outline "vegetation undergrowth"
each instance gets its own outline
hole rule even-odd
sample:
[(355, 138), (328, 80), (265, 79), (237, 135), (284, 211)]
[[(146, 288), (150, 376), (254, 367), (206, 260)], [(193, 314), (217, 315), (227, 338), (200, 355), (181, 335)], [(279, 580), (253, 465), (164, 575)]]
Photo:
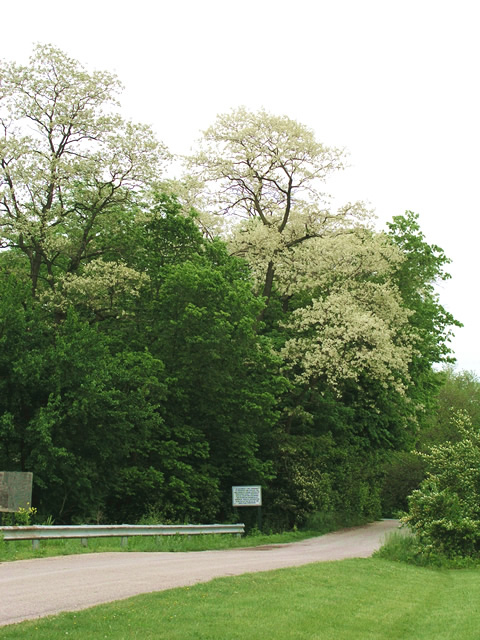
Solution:
[(374, 553), (374, 557), (391, 561), (404, 563), (421, 567), (436, 569), (472, 569), (480, 567), (480, 555), (471, 556), (453, 555), (448, 556), (444, 553), (433, 549), (425, 550), (419, 546), (417, 538), (407, 531), (403, 530), (398, 532), (392, 532), (388, 537), (385, 543), (379, 550)]
[(385, 640), (403, 640), (408, 637), (417, 640), (477, 640), (480, 623), (480, 572), (476, 570), (464, 571), (432, 571), (375, 558), (315, 564), (297, 568), (218, 579), (195, 586), (144, 595), (82, 611), (11, 625), (0, 629), (0, 639), (5, 640), (32, 638), (36, 640), (56, 640), (60, 638), (102, 640), (150, 639), (187, 640), (238, 640), (246, 638), (257, 640), (274, 637), (278, 640)]

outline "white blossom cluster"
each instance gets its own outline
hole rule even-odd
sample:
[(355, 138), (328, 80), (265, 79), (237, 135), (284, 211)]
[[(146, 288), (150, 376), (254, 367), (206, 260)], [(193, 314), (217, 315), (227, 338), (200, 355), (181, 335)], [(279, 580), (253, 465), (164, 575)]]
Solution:
[(389, 285), (366, 282), (361, 286), (336, 288), (324, 298), (315, 298), (311, 305), (294, 310), (286, 327), (292, 330), (295, 336), (287, 341), (282, 351), (286, 367), (296, 371), (296, 379), (310, 384), (323, 380), (333, 389), (339, 392), (344, 381), (358, 382), (362, 376), (381, 382), (383, 386), (393, 388), (399, 393), (404, 393), (405, 385), (409, 380), (408, 366), (412, 358), (415, 341), (408, 328), (409, 311), (404, 308), (395, 292)]
[(66, 312), (70, 306), (85, 307), (100, 317), (124, 315), (125, 297), (138, 297), (142, 288), (149, 280), (148, 275), (137, 271), (118, 261), (105, 261), (97, 258), (86, 265), (81, 274), (74, 274), (68, 273), (59, 277), (54, 290), (45, 292), (42, 297), (43, 302), (48, 306), (58, 312)]

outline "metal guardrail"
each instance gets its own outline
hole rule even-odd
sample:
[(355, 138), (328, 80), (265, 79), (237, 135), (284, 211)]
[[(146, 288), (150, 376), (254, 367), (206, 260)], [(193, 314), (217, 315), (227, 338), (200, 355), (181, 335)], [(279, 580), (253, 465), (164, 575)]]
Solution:
[(238, 524), (192, 525), (67, 525), (4, 526), (0, 528), (0, 535), (5, 541), (14, 540), (31, 540), (34, 548), (38, 547), (40, 539), (81, 539), (83, 546), (87, 545), (88, 538), (113, 537), (122, 537), (122, 547), (128, 543), (128, 537), (133, 536), (194, 535), (217, 534), (233, 534), (240, 536), (245, 532), (245, 526), (242, 522)]

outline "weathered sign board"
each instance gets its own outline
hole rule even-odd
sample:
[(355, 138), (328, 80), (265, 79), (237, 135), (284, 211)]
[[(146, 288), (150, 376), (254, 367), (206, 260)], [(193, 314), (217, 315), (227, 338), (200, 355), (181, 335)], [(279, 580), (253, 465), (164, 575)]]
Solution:
[(32, 488), (33, 474), (30, 472), (0, 472), (0, 512), (16, 512), (21, 508), (27, 509), (31, 506), (32, 494)]
[(232, 486), (232, 505), (236, 507), (243, 506), (262, 506), (262, 497), (261, 486), (256, 485), (254, 486)]

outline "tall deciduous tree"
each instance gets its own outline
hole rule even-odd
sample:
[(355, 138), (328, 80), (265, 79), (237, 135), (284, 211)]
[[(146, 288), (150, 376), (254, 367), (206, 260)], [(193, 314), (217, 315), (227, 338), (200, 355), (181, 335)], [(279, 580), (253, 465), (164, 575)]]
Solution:
[(116, 223), (120, 206), (129, 203), (137, 193), (158, 177), (161, 163), (167, 155), (164, 147), (158, 143), (148, 127), (124, 121), (115, 111), (120, 83), (114, 75), (104, 72), (88, 73), (79, 62), (50, 45), (37, 45), (28, 66), (2, 62), (0, 68), (0, 225), (2, 246), (19, 248), (28, 258), (33, 292), (37, 291), (40, 278), (44, 278), (53, 286), (56, 267), (68, 272), (75, 272), (83, 261), (99, 256), (104, 249), (97, 239), (104, 228)]
[(278, 360), (272, 356), (270, 347), (255, 331), (258, 312), (262, 304), (253, 294), (250, 276), (245, 262), (229, 255), (223, 242), (204, 240), (193, 219), (182, 216), (176, 200), (162, 196), (142, 228), (142, 251), (133, 256), (134, 265), (150, 276), (131, 322), (137, 329), (134, 339), (147, 345), (150, 351), (164, 362), (166, 375), (171, 382), (166, 399), (166, 421), (185, 452), (191, 452), (182, 458), (185, 469), (201, 470), (207, 484), (197, 485), (185, 475), (184, 482), (185, 495), (178, 497), (187, 515), (222, 513), (228, 512), (230, 485), (266, 481), (271, 474), (270, 453), (263, 445), (277, 419), (276, 396), (286, 382), (278, 373)]
[[(138, 218), (125, 257), (125, 274), (142, 272), (146, 275), (138, 296), (122, 295), (122, 289), (101, 292), (90, 286), (88, 265), (73, 281), (77, 286), (57, 289), (58, 298), (31, 297), (25, 263), (17, 250), (1, 252), (0, 258), (0, 468), (34, 471), (36, 505), (60, 521), (105, 517), (111, 520), (136, 520), (152, 506), (165, 520), (212, 520), (230, 515), (230, 485), (266, 481), (272, 476), (271, 454), (265, 443), (278, 416), (275, 395), (284, 383), (275, 358), (254, 330), (260, 302), (253, 294), (246, 263), (229, 255), (223, 243), (204, 240), (193, 221), (180, 215), (174, 199), (161, 197), (155, 209)], [(110, 294), (112, 307), (103, 307)], [(103, 260), (105, 269), (113, 263)]]
[[(323, 191), (325, 179), (344, 164), (344, 152), (318, 143), (312, 131), (290, 119), (240, 109), (218, 117), (216, 123), (206, 131), (199, 151), (189, 162), (206, 186), (199, 204), (209, 213), (224, 216), (230, 252), (245, 258), (253, 274), (257, 293), (264, 300), (259, 331), (271, 338), (291, 386), (282, 398), (283, 413), (271, 442), (276, 476), (270, 496), (288, 525), (303, 520), (310, 510), (336, 511), (344, 509), (350, 517), (371, 517), (380, 510), (377, 485), (381, 455), (377, 452), (404, 443), (409, 420), (408, 390), (412, 383), (409, 366), (412, 361), (417, 336), (409, 321), (411, 313), (391, 275), (403, 264), (403, 253), (386, 235), (372, 231), (369, 213), (361, 202), (333, 211)], [(357, 492), (348, 490), (349, 485), (357, 487)]]
[[(396, 287), (390, 283), (388, 276), (394, 264), (402, 261), (401, 253), (385, 238), (368, 230), (369, 215), (361, 203), (348, 205), (339, 211), (332, 211), (321, 189), (328, 175), (343, 168), (344, 152), (319, 143), (310, 129), (286, 117), (277, 117), (262, 111), (254, 114), (242, 108), (218, 117), (216, 123), (206, 131), (199, 152), (190, 159), (190, 166), (201, 172), (206, 185), (204, 199), (207, 207), (230, 219), (230, 246), (233, 253), (245, 257), (255, 277), (258, 291), (268, 307), (275, 297), (281, 300), (282, 310), (276, 329), (282, 326), (288, 339), (281, 352), (287, 366), (293, 370), (297, 380), (309, 384), (326, 381), (331, 388), (338, 389), (344, 381), (358, 381), (362, 374), (402, 392), (408, 381), (408, 363), (411, 358), (412, 340), (405, 332), (409, 312), (403, 308)], [(263, 308), (260, 318), (265, 319), (267, 310)]]
[(360, 205), (348, 206), (336, 213), (330, 212), (325, 196), (320, 188), (329, 174), (343, 168), (345, 152), (319, 143), (311, 130), (285, 116), (279, 117), (263, 111), (256, 113), (240, 108), (228, 114), (219, 115), (215, 124), (205, 131), (198, 153), (189, 159), (189, 165), (205, 182), (202, 203), (208, 211), (227, 216), (229, 228), (236, 218), (242, 220), (235, 232), (235, 251), (249, 260), (256, 256), (257, 267), (261, 265), (261, 273), (257, 273), (260, 291), (268, 302), (271, 296), (275, 273), (291, 249), (313, 238), (321, 237), (338, 229), (338, 225), (345, 226), (349, 214), (365, 213)]
[(419, 215), (407, 210), (404, 216), (395, 216), (388, 226), (388, 235), (392, 243), (399, 248), (404, 260), (392, 267), (392, 280), (397, 286), (403, 302), (403, 306), (410, 311), (409, 324), (416, 337), (415, 348), (409, 366), (410, 375), (416, 384), (410, 386), (409, 394), (413, 406), (417, 408), (417, 416), (421, 418), (422, 413), (427, 414), (434, 409), (434, 401), (441, 379), (431, 368), (436, 364), (447, 364), (454, 361), (450, 345), (450, 341), (455, 327), (462, 327), (461, 323), (441, 304), (436, 286), (451, 277), (446, 270), (450, 260), (439, 246), (427, 242), (419, 223)]

